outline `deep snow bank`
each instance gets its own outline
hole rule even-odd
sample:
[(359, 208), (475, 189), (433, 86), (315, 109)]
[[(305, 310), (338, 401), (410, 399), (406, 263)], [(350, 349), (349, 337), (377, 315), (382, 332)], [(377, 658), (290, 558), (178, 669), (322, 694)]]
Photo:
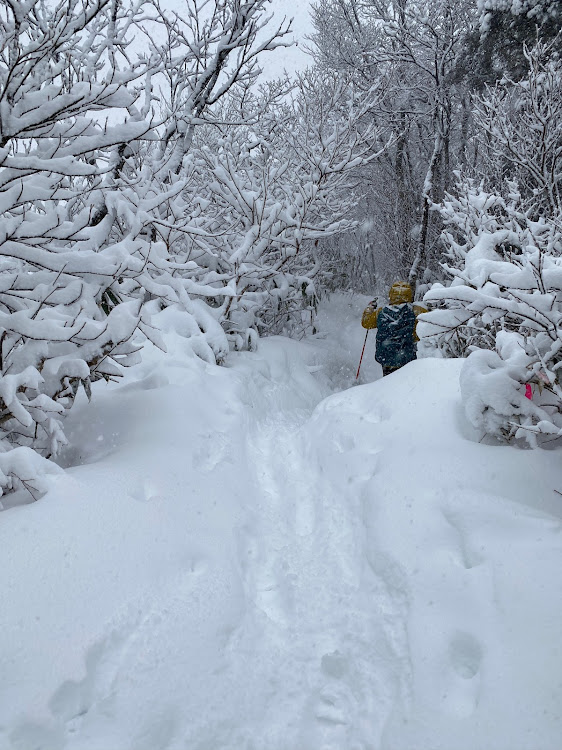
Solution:
[(332, 490), (364, 523), (364, 551), (369, 567), (395, 590), (396, 599), (403, 602), (407, 649), (403, 654), (407, 676), (406, 692), (395, 702), (384, 732), (382, 748), (485, 748), (533, 750), (559, 747), (562, 725), (561, 651), (558, 634), (562, 605), (562, 585), (557, 572), (562, 554), (560, 486), (562, 479), (558, 454), (479, 444), (462, 413), (458, 392), (460, 362), (428, 359), (415, 362), (385, 380), (331, 397), (320, 404), (306, 429), (315, 447), (319, 468), (330, 472)]
[[(74, 448), (64, 457), (69, 468), (41, 501), (0, 514), (1, 547), (0, 750), (45, 750), (423, 750), (558, 750), (562, 734), (559, 629), (562, 607), (559, 570), (562, 559), (560, 520), (562, 477), (558, 453), (481, 445), (463, 417), (458, 394), (458, 362), (422, 360), (387, 378), (331, 396), (330, 391), (352, 384), (364, 334), (357, 321), (362, 302), (338, 296), (322, 311), (320, 337), (302, 343), (276, 338), (261, 342), (259, 352), (233, 355), (226, 368), (210, 367), (193, 356), (187, 343), (164, 318), (169, 355), (151, 349), (123, 386), (101, 390), (91, 405), (83, 402), (70, 419)], [(364, 379), (379, 377), (369, 340), (363, 372)]]

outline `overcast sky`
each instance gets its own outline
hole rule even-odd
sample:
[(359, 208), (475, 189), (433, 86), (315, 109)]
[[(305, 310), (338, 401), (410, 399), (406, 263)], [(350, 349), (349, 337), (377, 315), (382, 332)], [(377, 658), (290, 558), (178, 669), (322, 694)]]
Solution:
[(290, 74), (311, 64), (309, 58), (302, 49), (305, 35), (310, 34), (312, 30), (309, 13), (309, 0), (271, 0), (269, 7), (275, 18), (281, 21), (284, 16), (294, 19), (292, 25), (293, 35), (299, 46), (283, 49), (279, 49), (274, 52), (263, 56), (261, 64), (267, 77), (274, 77), (283, 73), (285, 68)]
[[(310, 57), (303, 51), (303, 46), (306, 42), (305, 37), (311, 33), (312, 29), (309, 11), (309, 0), (271, 0), (266, 5), (266, 15), (274, 15), (269, 27), (272, 30), (282, 22), (284, 18), (293, 19), (292, 28), (292, 38), (298, 43), (288, 48), (280, 48), (269, 53), (264, 53), (260, 58), (260, 64), (266, 78), (274, 78), (282, 75), (285, 70), (291, 75), (311, 64)], [(185, 0), (163, 0), (164, 8), (175, 11), (181, 16), (185, 9)], [(198, 3), (202, 5), (202, 0)]]

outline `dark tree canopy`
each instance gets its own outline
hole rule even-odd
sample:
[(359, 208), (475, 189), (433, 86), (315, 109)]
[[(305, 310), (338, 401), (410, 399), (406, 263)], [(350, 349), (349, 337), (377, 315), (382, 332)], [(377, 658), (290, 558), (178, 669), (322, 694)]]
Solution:
[(482, 89), (485, 84), (493, 84), (505, 76), (517, 81), (522, 79), (528, 71), (528, 65), (524, 53), (524, 45), (531, 47), (539, 40), (551, 45), (551, 54), (558, 56), (562, 53), (562, 2), (558, 0), (523, 0), (517, 3), (499, 0), (487, 0), (483, 12), (475, 25), (466, 35), (463, 53), (460, 57), (457, 70), (458, 79), (465, 79), (473, 89)]

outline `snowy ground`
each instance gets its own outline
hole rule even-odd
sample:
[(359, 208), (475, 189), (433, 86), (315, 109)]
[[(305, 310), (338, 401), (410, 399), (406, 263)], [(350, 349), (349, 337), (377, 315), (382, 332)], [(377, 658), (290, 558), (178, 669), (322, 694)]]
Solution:
[(480, 443), (464, 418), (458, 397), (458, 361), (421, 360), (382, 380), (369, 340), (360, 387), (351, 387), (364, 336), (358, 320), (364, 299), (337, 297), (322, 312), (319, 336), (303, 343), (277, 338), (262, 341), (257, 353), (232, 354), (226, 368), (211, 367), (191, 356), (188, 343), (167, 326), (168, 356), (153, 349), (120, 387), (100, 388), (92, 404), (80, 403), (68, 425), (75, 448), (64, 456), (67, 470), (39, 503), (9, 509), (1, 515), (0, 750), (560, 750), (562, 733), (562, 579), (562, 466), (557, 451), (525, 451)]

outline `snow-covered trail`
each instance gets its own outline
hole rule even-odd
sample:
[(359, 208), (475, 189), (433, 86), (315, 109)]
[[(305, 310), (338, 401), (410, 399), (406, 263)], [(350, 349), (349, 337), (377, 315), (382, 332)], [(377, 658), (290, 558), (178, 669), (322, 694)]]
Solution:
[[(268, 401), (255, 410), (258, 416), (250, 431), (247, 454), (255, 475), (256, 491), (247, 510), (248, 521), (239, 532), (246, 599), (254, 604), (256, 611), (250, 611), (246, 629), (242, 626), (234, 642), (236, 651), (244, 650), (244, 643), (256, 653), (277, 653), (281, 659), (267, 679), (275, 683), (271, 704), (275, 717), (267, 716), (262, 737), (254, 735), (255, 746), (278, 750), (299, 748), (375, 750), (380, 747), (381, 733), (403, 683), (408, 663), (403, 600), (369, 564), (364, 548), (369, 542), (362, 513), (361, 497), (344, 502), (334, 489), (331, 477), (322, 475), (307, 426), (314, 404), (289, 408), (281, 386), (264, 393), (263, 389), (250, 388)], [(376, 453), (369, 465), (363, 465), (360, 476), (376, 473)], [(280, 731), (274, 739), (270, 731), (277, 723)], [(343, 456), (348, 446), (339, 446)]]

